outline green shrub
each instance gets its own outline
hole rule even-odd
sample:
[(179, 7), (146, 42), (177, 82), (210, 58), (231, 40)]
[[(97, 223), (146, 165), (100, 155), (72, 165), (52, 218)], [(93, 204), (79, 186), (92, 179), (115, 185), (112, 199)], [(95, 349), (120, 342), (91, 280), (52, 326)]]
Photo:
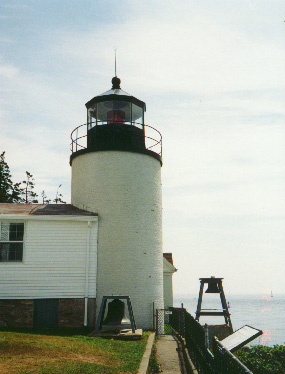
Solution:
[(237, 358), (249, 368), (255, 374), (285, 374), (285, 345), (276, 345), (272, 347), (265, 346), (261, 345), (257, 345), (250, 348), (243, 348), (236, 352)]

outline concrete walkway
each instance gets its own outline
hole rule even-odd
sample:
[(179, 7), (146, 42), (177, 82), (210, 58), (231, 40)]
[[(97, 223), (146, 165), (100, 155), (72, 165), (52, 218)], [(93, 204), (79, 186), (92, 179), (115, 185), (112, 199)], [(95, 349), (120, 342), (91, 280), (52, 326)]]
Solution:
[(168, 335), (164, 335), (159, 337), (156, 347), (157, 349), (157, 360), (161, 367), (163, 374), (178, 374), (185, 373), (184, 363), (181, 360), (179, 352), (179, 346), (177, 341), (174, 336)]

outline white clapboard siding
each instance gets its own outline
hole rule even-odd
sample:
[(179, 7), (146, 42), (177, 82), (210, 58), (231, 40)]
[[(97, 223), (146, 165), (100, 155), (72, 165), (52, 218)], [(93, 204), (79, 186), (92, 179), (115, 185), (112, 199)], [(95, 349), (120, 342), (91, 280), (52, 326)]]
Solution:
[(0, 298), (4, 299), (19, 298), (79, 298), (85, 296), (86, 278), (86, 258), (88, 241), (89, 239), (89, 258), (88, 297), (96, 297), (97, 245), (97, 222), (91, 222), (90, 235), (90, 241), (88, 235), (88, 221), (61, 220), (59, 216), (59, 220), (36, 220), (22, 220), (25, 224), (24, 245), (23, 262), (19, 263), (7, 262), (0, 263)]

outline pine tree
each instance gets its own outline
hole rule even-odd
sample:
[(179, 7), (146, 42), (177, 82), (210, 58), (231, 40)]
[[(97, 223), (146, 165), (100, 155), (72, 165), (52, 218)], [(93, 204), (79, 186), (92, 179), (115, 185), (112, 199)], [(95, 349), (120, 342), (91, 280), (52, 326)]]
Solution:
[(59, 194), (59, 189), (62, 185), (60, 184), (58, 187), (56, 194), (56, 196), (54, 200), (53, 201), (57, 204), (59, 203), (66, 204), (65, 200), (64, 202), (62, 198), (64, 197), (63, 196), (60, 192)]
[(49, 204), (51, 201), (51, 199), (47, 199), (47, 194), (46, 196), (44, 189), (41, 193), (42, 198), (43, 202), (41, 203), (45, 204)]
[[(26, 179), (21, 183), (13, 183), (12, 178), (9, 167), (5, 159), (5, 151), (0, 154), (0, 203), (38, 203), (38, 194), (34, 191), (35, 187), (35, 180), (33, 176), (30, 172), (26, 171)], [(67, 204), (63, 199), (63, 195), (59, 191), (61, 184), (60, 184), (57, 189), (56, 195), (54, 201), (57, 205), (58, 203)], [(44, 190), (41, 193), (43, 204), (49, 204), (51, 201), (51, 199), (47, 199), (47, 196)]]
[(23, 181), (24, 187), (23, 191), (24, 197), (24, 201), (26, 204), (31, 203), (38, 203), (38, 198), (37, 200), (38, 195), (37, 194), (34, 190), (35, 186), (34, 182), (34, 178), (32, 174), (27, 171), (26, 172), (26, 180)]
[(0, 203), (16, 203), (24, 201), (21, 199), (22, 190), (20, 186), (20, 183), (13, 183), (9, 167), (6, 161), (5, 160), (5, 151), (0, 154)]

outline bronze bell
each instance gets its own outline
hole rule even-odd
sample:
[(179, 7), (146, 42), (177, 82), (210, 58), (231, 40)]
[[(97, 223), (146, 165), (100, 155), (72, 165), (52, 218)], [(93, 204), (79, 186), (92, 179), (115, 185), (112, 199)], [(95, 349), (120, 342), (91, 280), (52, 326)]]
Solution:
[(125, 312), (125, 303), (122, 301), (118, 299), (114, 299), (114, 300), (108, 303), (108, 310), (107, 315), (102, 325), (102, 329), (107, 330), (119, 330), (123, 329), (130, 328), (131, 324), (129, 319), (126, 317)]
[(218, 286), (219, 285), (215, 282), (209, 282), (208, 285), (208, 289), (204, 292), (207, 293), (220, 293)]

